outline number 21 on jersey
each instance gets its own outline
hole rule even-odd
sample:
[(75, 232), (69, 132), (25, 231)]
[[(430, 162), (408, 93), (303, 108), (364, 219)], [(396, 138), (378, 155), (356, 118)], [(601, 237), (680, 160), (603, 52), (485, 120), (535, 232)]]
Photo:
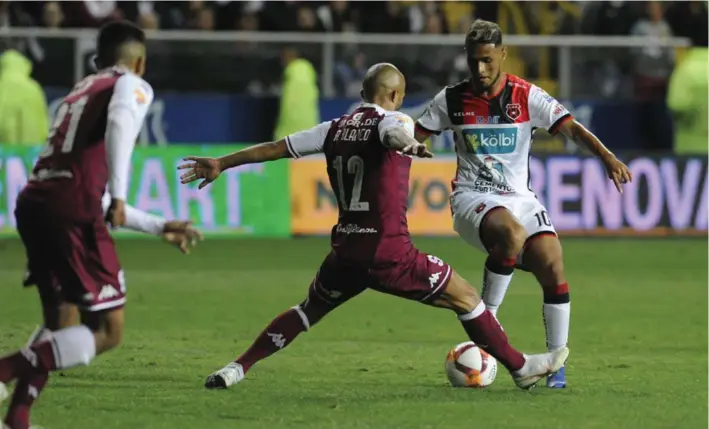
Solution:
[(89, 96), (82, 96), (72, 103), (62, 102), (57, 112), (56, 117), (48, 135), (47, 143), (38, 156), (42, 158), (50, 156), (54, 153), (55, 148), (52, 143), (54, 138), (67, 119), (67, 114), (69, 121), (61, 146), (61, 153), (69, 153), (72, 151), (78, 126), (83, 112), (88, 100)]
[[(338, 193), (341, 206), (344, 211), (363, 212), (369, 211), (369, 203), (365, 201), (361, 201), (361, 197), (364, 175), (364, 162), (362, 158), (356, 155), (349, 158), (345, 164), (342, 156), (335, 157), (332, 165), (335, 170), (337, 175)], [(348, 205), (345, 189), (345, 175), (354, 176), (352, 183), (350, 200)]]

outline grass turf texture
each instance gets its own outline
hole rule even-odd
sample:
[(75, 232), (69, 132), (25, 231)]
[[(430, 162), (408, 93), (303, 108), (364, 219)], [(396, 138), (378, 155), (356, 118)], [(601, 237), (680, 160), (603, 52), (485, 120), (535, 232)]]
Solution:
[[(449, 388), (443, 369), (446, 352), (467, 337), (453, 314), (369, 291), (340, 308), (282, 352), (254, 367), (245, 382), (226, 391), (205, 391), (204, 378), (244, 350), (272, 317), (303, 299), (309, 283), (328, 247), (326, 239), (211, 241), (186, 258), (159, 241), (121, 240), (118, 248), (127, 273), (129, 297), (125, 341), (119, 349), (95, 360), (91, 367), (67, 371), (65, 376), (53, 375), (34, 411), (33, 422), (50, 429), (141, 428), (435, 428), (474, 427), (516, 429), (698, 428), (707, 426), (707, 246), (704, 240), (563, 240), (573, 306), (570, 361), (567, 369), (570, 387), (557, 392), (541, 386), (529, 393), (517, 389), (503, 370), (491, 388), (483, 390)], [(0, 249), (1, 290), (0, 349), (4, 354), (23, 345), (39, 318), (37, 294), (19, 287), (24, 260), (20, 242), (6, 239)], [(513, 343), (523, 351), (538, 352), (544, 348), (540, 290), (531, 275), (519, 272), (515, 277), (499, 315)], [(480, 284), (483, 256), (457, 239), (417, 239), (417, 246), (448, 261), (476, 286)]]

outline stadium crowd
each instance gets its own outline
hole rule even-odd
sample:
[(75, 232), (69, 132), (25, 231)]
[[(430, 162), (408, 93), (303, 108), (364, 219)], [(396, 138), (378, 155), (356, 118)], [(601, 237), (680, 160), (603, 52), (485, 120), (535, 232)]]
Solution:
[[(584, 2), (564, 1), (542, 2), (388, 1), (384, 2), (238, 1), (90, 1), (44, 2), (0, 1), (0, 26), (60, 28), (96, 27), (107, 21), (120, 18), (132, 19), (145, 29), (190, 29), (206, 31), (240, 30), (255, 31), (463, 34), (474, 18), (501, 21), (507, 34), (564, 34), (643, 35), (660, 37), (679, 36), (688, 37), (706, 46), (707, 30), (706, 2)], [(149, 47), (154, 57), (147, 76), (157, 89), (202, 90), (260, 93), (277, 92), (282, 69), (281, 46), (274, 44), (240, 43), (170, 42), (153, 41)], [(350, 84), (359, 80), (368, 64), (386, 60), (396, 62), (409, 78), (411, 91), (427, 93), (445, 83), (457, 80), (465, 74), (465, 65), (457, 47), (362, 45), (336, 46), (335, 79), (336, 95), (353, 96), (359, 90)], [(623, 85), (623, 78), (651, 69), (654, 73), (640, 84), (667, 79), (673, 68), (673, 54), (668, 50), (655, 50), (628, 55), (628, 49), (618, 49), (615, 53), (583, 51), (582, 60), (599, 62), (591, 68), (601, 75), (584, 77), (597, 80), (603, 97), (632, 96), (621, 91), (632, 91), (632, 85)], [(12, 42), (33, 61), (36, 78), (45, 85), (64, 86), (71, 83), (74, 74), (65, 60), (75, 46), (68, 39), (29, 39)], [(513, 52), (507, 68), (533, 79), (554, 80), (558, 74), (555, 54), (541, 55), (540, 48), (527, 49), (522, 52)], [(294, 46), (321, 73), (323, 48), (316, 44)], [(171, 72), (176, 65), (189, 71), (178, 76)], [(210, 79), (193, 79), (208, 74)]]

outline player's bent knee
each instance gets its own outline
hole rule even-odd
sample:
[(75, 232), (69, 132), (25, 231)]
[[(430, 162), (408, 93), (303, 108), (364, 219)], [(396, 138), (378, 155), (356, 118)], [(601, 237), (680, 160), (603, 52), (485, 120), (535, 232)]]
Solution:
[(438, 301), (438, 306), (451, 309), (458, 314), (466, 314), (472, 311), (478, 306), (481, 300), (479, 295), (476, 290), (464, 279), (456, 272), (454, 272), (446, 289), (441, 295)]
[(560, 284), (566, 282), (564, 266), (563, 262), (561, 258), (558, 258), (543, 262), (541, 266), (537, 267), (538, 271), (537, 276), (541, 281), (542, 287), (555, 287)]
[(311, 294), (304, 302), (293, 308), (300, 315), (306, 329), (307, 330), (316, 324), (331, 311), (337, 306), (320, 299), (317, 295)]
[(526, 230), (522, 226), (515, 222), (509, 222), (501, 227), (500, 236), (502, 237), (506, 252), (510, 255), (516, 255), (520, 253), (525, 243), (527, 236)]
[(82, 322), (90, 328), (94, 332), (94, 336), (96, 343), (96, 355), (100, 354), (110, 350), (118, 346), (122, 342), (124, 329), (124, 312), (122, 308), (120, 309), (114, 309), (105, 312), (82, 314)]

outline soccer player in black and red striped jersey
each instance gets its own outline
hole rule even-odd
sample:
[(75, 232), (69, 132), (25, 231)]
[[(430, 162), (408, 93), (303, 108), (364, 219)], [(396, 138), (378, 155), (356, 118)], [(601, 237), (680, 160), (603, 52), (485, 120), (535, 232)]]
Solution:
[[(546, 210), (529, 187), (529, 157), (534, 131), (541, 127), (554, 135), (558, 132), (587, 148), (602, 160), (612, 181), (621, 193), (623, 184), (631, 180), (630, 171), (593, 134), (575, 120), (564, 106), (543, 90), (519, 77), (503, 72), (501, 68), (507, 55), (500, 27), (492, 22), (477, 19), (466, 34), (465, 47), (471, 77), (439, 92), (416, 123), (416, 139), (420, 142), (445, 130), (454, 130), (457, 166), (451, 201), (455, 229), (465, 241), (487, 253), (483, 282), (483, 301), (495, 315), (501, 304), (516, 267), (523, 267), (534, 274), (543, 289), (543, 310), (548, 351), (566, 347), (568, 339), (570, 314), (569, 289), (563, 266), (561, 245)], [(554, 388), (566, 387), (565, 369), (547, 377), (547, 386)]]

